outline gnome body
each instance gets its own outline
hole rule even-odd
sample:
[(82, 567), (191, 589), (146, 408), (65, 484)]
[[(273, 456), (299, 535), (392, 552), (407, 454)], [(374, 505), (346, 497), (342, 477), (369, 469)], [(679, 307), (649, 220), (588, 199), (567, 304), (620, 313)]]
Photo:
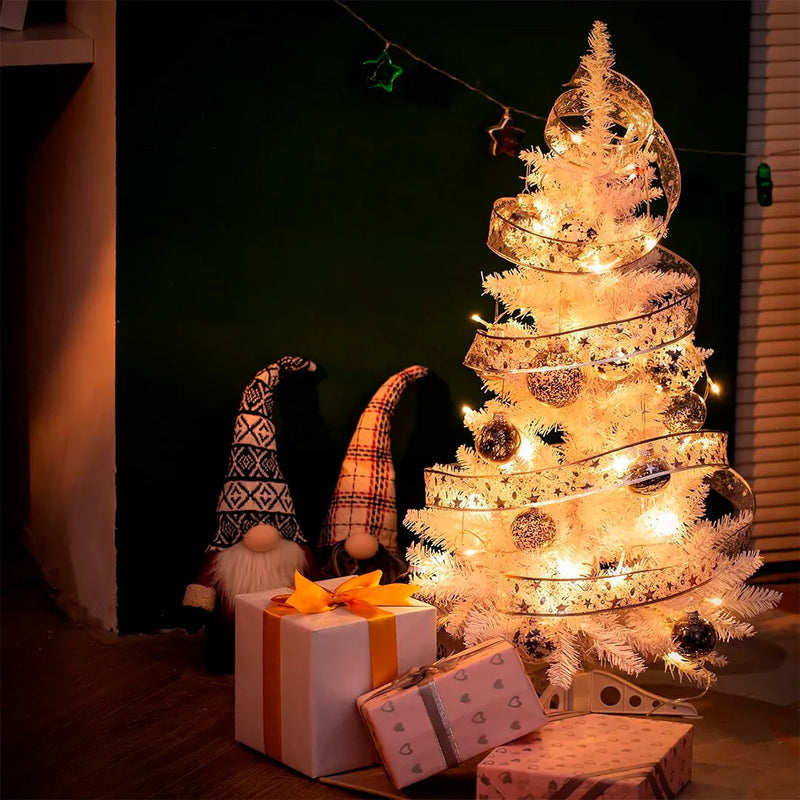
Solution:
[(412, 366), (392, 376), (379, 388), (362, 413), (348, 448), (320, 536), (320, 546), (331, 548), (324, 572), (326, 576), (340, 576), (382, 569), (385, 581), (392, 582), (405, 570), (405, 564), (399, 553), (397, 543), (397, 513), (395, 489), (395, 475), (390, 442), (391, 417), (403, 392), (410, 384), (428, 373), (426, 367)]
[(298, 357), (285, 357), (258, 373), (244, 390), (236, 420), (225, 482), (217, 504), (217, 533), (207, 549), (203, 565), (196, 582), (187, 587), (183, 601), (188, 628), (197, 628), (206, 623), (207, 664), (214, 671), (230, 671), (232, 667), (233, 641), (233, 602), (236, 594), (262, 591), (292, 584), (295, 569), (305, 574), (309, 569), (312, 556), (296, 520), (293, 502), (278, 463), (273, 420), (274, 391), (283, 376), (300, 370), (315, 371), (314, 363)]

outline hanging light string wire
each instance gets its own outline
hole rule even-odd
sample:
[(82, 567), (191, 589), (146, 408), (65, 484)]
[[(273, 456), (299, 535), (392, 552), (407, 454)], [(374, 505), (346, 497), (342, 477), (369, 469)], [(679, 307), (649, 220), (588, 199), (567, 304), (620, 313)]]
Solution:
[(537, 120), (546, 121), (546, 117), (534, 114), (519, 108), (506, 104), (477, 87), (420, 57), (406, 47), (388, 39), (362, 17), (340, 0), (333, 0), (341, 7), (384, 42), (386, 50), (391, 47), (402, 52), (414, 60), (426, 66), (430, 69), (461, 85), (467, 89), (482, 96), (487, 100), (503, 109), (506, 114), (511, 111)]
[[(535, 114), (520, 108), (506, 104), (479, 88), (433, 64), (402, 45), (390, 40), (341, 0), (333, 1), (383, 42), (386, 50), (392, 47), (434, 71), (461, 85), (465, 88), (481, 96), (502, 109), (506, 115), (511, 112), (537, 120), (545, 122), (547, 117)], [(744, 157), (752, 154), (736, 151), (723, 151), (682, 147), (676, 147), (675, 150), (682, 152), (710, 155)], [(762, 158), (781, 155), (792, 155), (800, 153), (799, 149), (775, 153), (765, 154)]]

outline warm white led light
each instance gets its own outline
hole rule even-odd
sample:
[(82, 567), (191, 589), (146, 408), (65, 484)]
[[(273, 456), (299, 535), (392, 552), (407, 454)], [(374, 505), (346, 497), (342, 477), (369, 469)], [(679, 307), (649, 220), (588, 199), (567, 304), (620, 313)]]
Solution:
[(670, 509), (659, 508), (657, 507), (648, 510), (638, 518), (637, 522), (643, 529), (660, 537), (672, 537), (679, 533), (682, 529), (682, 522), (680, 516)]

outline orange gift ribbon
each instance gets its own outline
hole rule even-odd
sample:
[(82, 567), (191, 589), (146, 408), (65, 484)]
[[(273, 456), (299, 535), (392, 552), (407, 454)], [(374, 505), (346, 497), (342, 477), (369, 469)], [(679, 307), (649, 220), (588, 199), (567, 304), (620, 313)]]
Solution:
[(381, 570), (352, 577), (331, 591), (309, 580), (295, 570), (295, 589), (290, 595), (279, 595), (272, 598), (273, 605), (264, 608), (263, 625), (263, 713), (265, 754), (280, 760), (282, 755), (281, 734), (280, 626), (282, 617), (299, 613), (303, 614), (326, 613), (340, 606), (368, 621), (372, 689), (376, 688), (394, 679), (398, 672), (395, 616), (379, 606), (412, 606), (411, 597), (418, 587), (411, 584), (392, 584), (380, 585)]

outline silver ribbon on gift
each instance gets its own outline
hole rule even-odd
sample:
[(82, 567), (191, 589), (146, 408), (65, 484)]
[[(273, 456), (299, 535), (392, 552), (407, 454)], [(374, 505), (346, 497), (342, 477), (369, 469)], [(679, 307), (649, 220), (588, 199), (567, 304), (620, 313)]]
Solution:
[(426, 666), (412, 668), (398, 677), (390, 683), (378, 688), (366, 696), (359, 705), (362, 707), (375, 699), (413, 687), (417, 687), (445, 762), (448, 768), (456, 766), (463, 761), (461, 757), (448, 715), (434, 679), (438, 676), (452, 670), (475, 655), (506, 641), (501, 638), (495, 638), (462, 652), (438, 660)]

